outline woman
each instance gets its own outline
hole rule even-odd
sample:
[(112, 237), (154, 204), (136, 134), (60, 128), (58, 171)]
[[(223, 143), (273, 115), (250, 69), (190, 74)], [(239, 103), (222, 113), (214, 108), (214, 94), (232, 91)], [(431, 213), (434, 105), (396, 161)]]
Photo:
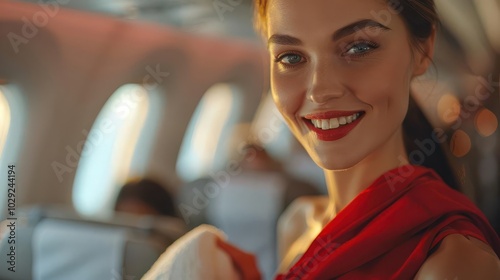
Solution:
[[(283, 260), (276, 279), (500, 279), (500, 241), (482, 213), (464, 196), (448, 186), (456, 183), (439, 147), (446, 135), (431, 129), (426, 120), (411, 121), (417, 116), (426, 119), (410, 98), (410, 84), (413, 79), (425, 73), (431, 62), (438, 20), (433, 0), (351, 0), (319, 0), (315, 1), (259, 0), (256, 4), (257, 24), (267, 43), (271, 59), (271, 83), (273, 99), (293, 133), (316, 163), (324, 169), (329, 192), (328, 199), (305, 198), (293, 204), (282, 217), (279, 226), (279, 250)], [(250, 279), (256, 275), (248, 255), (220, 241), (220, 246), (230, 254), (245, 278)], [(429, 168), (409, 164), (423, 153), (412, 153), (415, 143), (428, 149), (432, 155), (421, 161)]]

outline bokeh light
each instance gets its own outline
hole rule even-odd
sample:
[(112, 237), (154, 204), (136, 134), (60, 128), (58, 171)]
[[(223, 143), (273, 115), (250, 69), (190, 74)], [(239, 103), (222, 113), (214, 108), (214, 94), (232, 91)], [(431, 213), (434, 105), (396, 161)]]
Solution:
[(498, 128), (498, 119), (496, 115), (491, 111), (487, 109), (482, 109), (476, 114), (474, 122), (475, 124), (475, 128), (479, 134), (480, 135), (484, 137), (488, 137), (495, 133)]
[(450, 142), (450, 149), (454, 156), (458, 157), (462, 157), (466, 155), (470, 152), (471, 148), (471, 140), (469, 136), (465, 131), (461, 130), (457, 130), (453, 135)]
[(451, 124), (455, 122), (459, 118), (461, 109), (460, 103), (457, 97), (451, 94), (445, 94), (439, 99), (437, 109), (439, 118), (446, 124)]

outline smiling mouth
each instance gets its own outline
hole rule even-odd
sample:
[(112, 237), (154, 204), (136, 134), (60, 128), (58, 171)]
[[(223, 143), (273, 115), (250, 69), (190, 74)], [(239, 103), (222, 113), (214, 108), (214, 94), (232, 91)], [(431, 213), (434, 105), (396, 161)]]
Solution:
[(315, 133), (319, 140), (328, 141), (335, 141), (345, 137), (358, 125), (366, 113), (363, 111), (352, 111), (348, 112), (344, 111), (332, 111), (328, 112), (315, 114), (310, 114), (303, 117), (305, 123), (309, 129)]
[(343, 126), (347, 125), (357, 120), (362, 114), (362, 112), (358, 112), (348, 116), (344, 116), (335, 118), (325, 119), (311, 119), (310, 121), (314, 126), (315, 127), (319, 129), (326, 130), (336, 129)]

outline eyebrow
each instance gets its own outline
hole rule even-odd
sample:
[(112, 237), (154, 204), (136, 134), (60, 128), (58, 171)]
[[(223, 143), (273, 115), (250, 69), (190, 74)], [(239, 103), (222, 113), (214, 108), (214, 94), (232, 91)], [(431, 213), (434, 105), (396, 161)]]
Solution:
[[(363, 19), (347, 25), (339, 29), (333, 33), (332, 38), (333, 41), (336, 41), (342, 38), (355, 33), (360, 30), (368, 27), (377, 28), (384, 30), (391, 30), (390, 28), (376, 21), (369, 19)], [(277, 34), (273, 34), (268, 40), (268, 46), (271, 44), (289, 45), (293, 45), (295, 46), (304, 44), (300, 39), (287, 35)]]

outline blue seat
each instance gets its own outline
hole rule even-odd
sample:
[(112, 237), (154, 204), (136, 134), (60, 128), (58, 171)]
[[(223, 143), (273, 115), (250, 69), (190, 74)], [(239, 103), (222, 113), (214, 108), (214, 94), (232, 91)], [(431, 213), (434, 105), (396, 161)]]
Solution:
[[(174, 218), (152, 217), (141, 217), (124, 214), (118, 214), (114, 217), (104, 220), (92, 220), (80, 217), (73, 212), (66, 209), (48, 208), (33, 208), (24, 211), (18, 219), (16, 233), (16, 273), (7, 270), (8, 264), (4, 260), (0, 266), (0, 279), (24, 280), (31, 279), (41, 280), (76, 279), (140, 279), (167, 247), (187, 231), (183, 222)], [(2, 258), (6, 257), (9, 247), (5, 238), (0, 241), (0, 250)]]

